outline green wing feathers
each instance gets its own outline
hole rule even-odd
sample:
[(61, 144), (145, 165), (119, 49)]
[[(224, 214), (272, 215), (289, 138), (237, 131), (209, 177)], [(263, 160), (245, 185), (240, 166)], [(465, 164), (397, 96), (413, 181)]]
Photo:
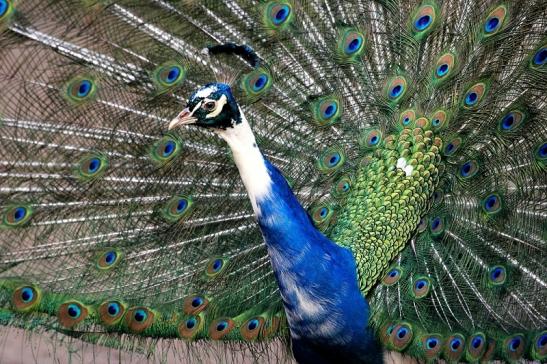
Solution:
[[(0, 323), (32, 330), (52, 330), (104, 345), (134, 348), (143, 338), (259, 342), (288, 338), (288, 329), (276, 281), (244, 187), (225, 143), (205, 129), (185, 128), (168, 133), (167, 123), (183, 109), (186, 98), (199, 86), (216, 81), (230, 83), (266, 157), (281, 170), (317, 227), (338, 243), (354, 251), (361, 285), (371, 305), (371, 322), (384, 346), (430, 362), (442, 357), (448, 361), (547, 359), (547, 344), (546, 178), (547, 129), (545, 73), (547, 7), (543, 1), (284, 1), (0, 1), (0, 240)], [(252, 46), (261, 62), (253, 69), (240, 57), (206, 54), (205, 47), (230, 42)]]

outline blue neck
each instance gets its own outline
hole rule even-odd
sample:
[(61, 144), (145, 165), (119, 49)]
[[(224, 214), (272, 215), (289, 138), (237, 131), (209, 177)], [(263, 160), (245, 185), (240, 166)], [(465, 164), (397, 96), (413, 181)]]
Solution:
[(279, 170), (266, 160), (260, 153), (248, 122), (242, 113), (242, 122), (235, 127), (219, 132), (231, 147), (234, 159), (250, 198), (269, 253), (273, 270), (279, 286), (289, 325), (295, 358), (301, 363), (357, 362), (382, 363), (382, 356), (372, 331), (368, 326), (369, 307), (358, 286), (356, 263), (352, 254), (349, 250), (332, 242), (316, 229), (307, 213), (299, 203)]
[(374, 338), (372, 330), (368, 328), (369, 308), (358, 286), (356, 265), (353, 256), (349, 250), (335, 244), (319, 232), (314, 226), (308, 214), (299, 203), (279, 170), (264, 159), (264, 164), (271, 179), (271, 191), (264, 197), (257, 200), (258, 213), (257, 218), (266, 243), (274, 272), (278, 283), (288, 319), (295, 357), (300, 362), (330, 362), (329, 358), (337, 362), (381, 362), (382, 357)]

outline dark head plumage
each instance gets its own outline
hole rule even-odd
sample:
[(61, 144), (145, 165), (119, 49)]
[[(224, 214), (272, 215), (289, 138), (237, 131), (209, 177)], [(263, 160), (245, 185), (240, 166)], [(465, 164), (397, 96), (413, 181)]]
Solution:
[(172, 129), (178, 126), (186, 124), (195, 124), (199, 126), (224, 130), (231, 127), (241, 122), (241, 115), (238, 107), (229, 85), (222, 83), (209, 83), (194, 92), (190, 97), (187, 103), (187, 107), (174, 119), (170, 122), (169, 129)]

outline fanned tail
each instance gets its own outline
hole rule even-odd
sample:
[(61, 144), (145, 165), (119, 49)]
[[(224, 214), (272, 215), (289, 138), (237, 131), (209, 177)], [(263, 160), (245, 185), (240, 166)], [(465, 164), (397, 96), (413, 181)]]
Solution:
[[(148, 338), (208, 339), (252, 343), (287, 338), (288, 330), (275, 279), (243, 185), (225, 144), (207, 130), (189, 127), (168, 133), (167, 123), (180, 112), (188, 95), (214, 78), (230, 83), (266, 157), (282, 171), (317, 227), (331, 237), (351, 235), (368, 220), (387, 230), (366, 232), (367, 251), (343, 238), (337, 242), (353, 248), (373, 315), (371, 322), (385, 346), (425, 360), (477, 361), (498, 358), (513, 362), (523, 357), (543, 361), (547, 354), (545, 291), (547, 278), (545, 222), (547, 133), (545, 108), (546, 6), (542, 1), (354, 1), (106, 1), (0, 1), (0, 144), (1, 323), (35, 330), (43, 327), (105, 345), (136, 349)], [(379, 178), (393, 170), (402, 179), (422, 172), (422, 182), (394, 192), (395, 181)], [(251, 47), (255, 53), (231, 52), (202, 51), (229, 44)], [(351, 203), (361, 193), (365, 205)], [(420, 205), (407, 215), (404, 208)]]

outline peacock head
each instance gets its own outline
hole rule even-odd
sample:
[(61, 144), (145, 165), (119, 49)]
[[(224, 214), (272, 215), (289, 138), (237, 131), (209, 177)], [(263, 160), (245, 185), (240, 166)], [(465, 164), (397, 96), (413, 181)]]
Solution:
[(241, 123), (241, 116), (239, 108), (233, 96), (230, 88), (227, 84), (219, 83), (209, 83), (194, 92), (190, 97), (187, 103), (187, 107), (172, 120), (169, 125), (170, 130), (178, 126), (192, 124), (208, 128), (224, 130), (228, 128), (232, 128), (237, 124)]

